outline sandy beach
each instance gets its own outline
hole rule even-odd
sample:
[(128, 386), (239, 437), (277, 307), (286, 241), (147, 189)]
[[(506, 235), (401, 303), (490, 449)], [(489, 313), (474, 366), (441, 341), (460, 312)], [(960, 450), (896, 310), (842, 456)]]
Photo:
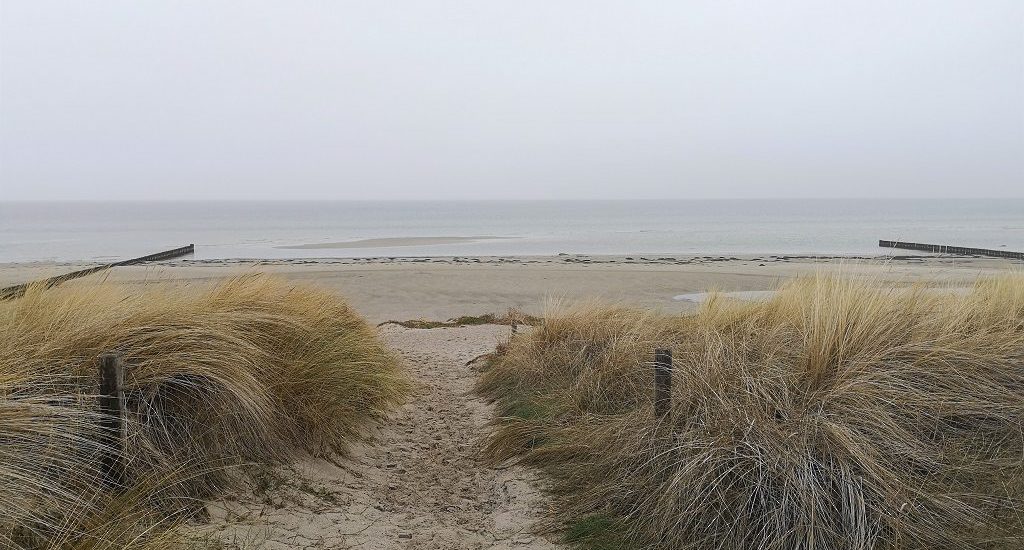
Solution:
[[(532, 314), (541, 314), (549, 302), (595, 299), (676, 312), (692, 310), (695, 300), (676, 297), (716, 290), (723, 292), (751, 292), (771, 290), (787, 279), (820, 271), (865, 275), (896, 285), (923, 284), (953, 287), (970, 285), (977, 277), (1021, 269), (1021, 263), (1012, 260), (931, 255), (878, 257), (852, 256), (813, 257), (777, 255), (743, 256), (616, 256), (564, 255), (556, 256), (402, 257), (269, 260), (179, 260), (113, 269), (98, 276), (134, 284), (165, 280), (207, 281), (254, 271), (274, 273), (291, 280), (317, 284), (339, 293), (374, 324), (389, 320), (428, 319), (439, 320), (517, 308)], [(0, 265), (0, 287), (66, 273), (90, 264), (25, 263)]]

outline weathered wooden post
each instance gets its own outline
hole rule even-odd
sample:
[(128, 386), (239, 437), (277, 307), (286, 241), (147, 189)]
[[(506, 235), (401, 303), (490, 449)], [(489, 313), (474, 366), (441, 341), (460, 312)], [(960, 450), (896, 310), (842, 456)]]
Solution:
[(124, 472), (123, 460), (125, 431), (124, 422), (123, 366), (120, 357), (114, 354), (102, 354), (99, 358), (100, 390), (99, 401), (100, 418), (101, 470), (105, 482), (110, 486), (121, 486)]
[(659, 419), (665, 418), (669, 415), (671, 408), (672, 353), (671, 349), (656, 349), (654, 363), (654, 408), (655, 416)]
[(518, 328), (519, 320), (520, 320), (519, 313), (515, 308), (509, 307), (506, 316), (509, 320), (511, 328), (511, 334), (510, 338), (516, 336)]

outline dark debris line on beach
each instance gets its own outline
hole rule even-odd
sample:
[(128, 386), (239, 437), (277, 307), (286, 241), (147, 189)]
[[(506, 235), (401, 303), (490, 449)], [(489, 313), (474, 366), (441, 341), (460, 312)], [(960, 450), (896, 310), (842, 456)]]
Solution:
[(562, 254), (547, 256), (429, 256), (324, 257), (306, 258), (243, 258), (187, 260), (179, 264), (173, 262), (165, 265), (248, 265), (263, 266), (286, 265), (357, 265), (418, 264), (423, 263), (461, 265), (507, 265), (568, 264), (584, 266), (589, 265), (682, 265), (732, 262), (749, 263), (764, 263), (800, 261), (805, 260), (881, 261), (896, 260), (917, 262), (940, 258), (930, 255), (810, 255), (804, 254), (782, 255), (768, 255), (745, 257), (723, 256), (681, 256), (675, 257), (653, 256), (590, 255), (584, 254)]

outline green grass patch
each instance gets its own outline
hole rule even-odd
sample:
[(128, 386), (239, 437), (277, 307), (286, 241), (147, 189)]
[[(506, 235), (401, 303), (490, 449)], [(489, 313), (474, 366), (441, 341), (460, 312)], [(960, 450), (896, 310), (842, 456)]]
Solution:
[(505, 416), (519, 418), (525, 420), (537, 420), (547, 418), (550, 414), (550, 409), (542, 403), (532, 400), (524, 399), (513, 401), (506, 410)]
[(623, 530), (622, 525), (608, 516), (601, 514), (595, 514), (580, 518), (568, 524), (565, 541), (582, 550), (623, 550), (629, 547), (621, 534)]

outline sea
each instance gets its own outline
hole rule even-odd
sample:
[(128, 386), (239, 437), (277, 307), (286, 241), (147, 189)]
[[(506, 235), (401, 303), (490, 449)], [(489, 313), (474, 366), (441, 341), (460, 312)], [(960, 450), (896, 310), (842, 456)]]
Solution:
[(884, 255), (893, 251), (878, 248), (878, 239), (1024, 251), (1024, 199), (935, 199), (821, 200), (472, 201), (336, 201), (72, 202), (0, 202), (0, 263), (33, 262), (103, 262), (129, 258), (194, 243), (196, 259), (240, 259), (545, 255), (568, 254), (608, 255), (653, 254), (700, 255)]

